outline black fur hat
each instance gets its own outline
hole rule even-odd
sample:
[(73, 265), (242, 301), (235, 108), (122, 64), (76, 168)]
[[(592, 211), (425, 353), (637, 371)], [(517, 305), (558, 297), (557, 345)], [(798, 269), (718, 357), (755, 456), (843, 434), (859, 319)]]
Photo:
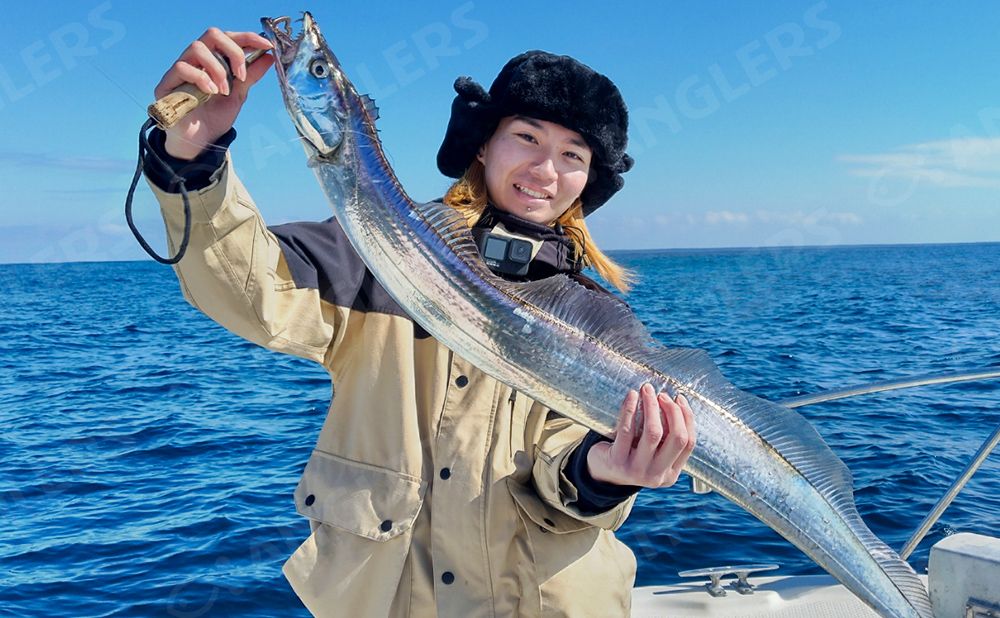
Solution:
[(437, 156), (438, 169), (448, 177), (458, 178), (463, 175), (480, 148), (493, 134), (501, 118), (517, 114), (556, 123), (579, 133), (591, 148), (593, 155), (588, 183), (581, 195), (585, 215), (591, 214), (623, 186), (622, 174), (632, 168), (633, 160), (626, 152), (628, 116), (627, 109), (617, 88), (608, 78), (574, 59), (541, 51), (528, 51), (511, 59), (502, 69), (487, 92), (469, 77), (459, 77), (453, 85), (458, 95), (453, 101), (450, 121)]

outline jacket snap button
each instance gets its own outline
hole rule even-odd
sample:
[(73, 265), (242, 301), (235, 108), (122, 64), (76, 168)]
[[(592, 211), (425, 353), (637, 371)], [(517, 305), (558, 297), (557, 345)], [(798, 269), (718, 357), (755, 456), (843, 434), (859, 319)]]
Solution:
[(449, 571), (445, 571), (442, 575), (442, 582), (447, 585), (453, 584), (455, 577), (453, 573)]
[(306, 497), (304, 502), (306, 506), (311, 506), (315, 501), (315, 496), (311, 494)]
[(384, 532), (388, 532), (391, 530), (392, 526), (392, 521), (390, 520), (384, 520), (380, 525), (380, 530)]
[(467, 385), (469, 381), (467, 376), (463, 375), (461, 375), (456, 379), (456, 383), (458, 387), (463, 388)]
[(538, 526), (540, 531), (545, 534), (549, 533), (549, 530), (543, 526), (539, 525), (541, 526)]
[(440, 478), (446, 480), (450, 478), (451, 474), (449, 467), (445, 467), (440, 470)]
[(555, 523), (550, 519), (548, 518), (544, 518), (543, 520), (548, 526), (555, 527)]

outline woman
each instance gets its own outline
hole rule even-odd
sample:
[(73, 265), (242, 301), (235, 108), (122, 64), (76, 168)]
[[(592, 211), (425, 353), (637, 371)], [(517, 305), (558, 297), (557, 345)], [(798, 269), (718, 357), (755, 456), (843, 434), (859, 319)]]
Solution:
[[(243, 49), (270, 47), (259, 35), (209, 30), (188, 48), (155, 88), (158, 97), (186, 81), (220, 94), (168, 132), (151, 135), (152, 149), (170, 165), (168, 170), (148, 160), (146, 170), (161, 207), (172, 245), (181, 237), (184, 215), (172, 181), (182, 175), (191, 194), (192, 230), (187, 254), (175, 268), (186, 299), (226, 328), (265, 347), (318, 361), (330, 372), (336, 394), (295, 495), (297, 510), (310, 519), (312, 534), (285, 564), (284, 574), (306, 606), (316, 615), (379, 616), (627, 615), (636, 560), (611, 532), (624, 522), (639, 488), (673, 485), (695, 442), (694, 423), (686, 401), (655, 394), (649, 385), (625, 394), (614, 441), (595, 434), (490, 378), (427, 335), (382, 289), (347, 241), (336, 220), (267, 227), (231, 168), (227, 148), (236, 135), (231, 127), (250, 88), (272, 65), (269, 55), (243, 69)], [(509, 61), (487, 92), (467, 78), (461, 79), (437, 165), (445, 175), (460, 177), (443, 199), (466, 215), (492, 269), (509, 278), (535, 279), (562, 272), (595, 289), (600, 288), (578, 272), (586, 264), (624, 290), (628, 274), (596, 249), (583, 220), (619, 189), (632, 160), (625, 154), (627, 112), (616, 87), (605, 77), (568, 57), (530, 51)], [(530, 244), (526, 268), (491, 254), (489, 242)], [(231, 93), (214, 52), (222, 53), (237, 70)]]

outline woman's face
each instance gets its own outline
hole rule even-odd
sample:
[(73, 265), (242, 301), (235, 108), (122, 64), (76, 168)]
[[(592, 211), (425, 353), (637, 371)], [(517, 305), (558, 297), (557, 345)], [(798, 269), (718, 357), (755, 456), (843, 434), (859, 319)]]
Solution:
[(521, 116), (510, 116), (502, 119), (493, 135), (481, 148), (476, 158), (485, 166), (485, 179), (490, 200), (498, 208), (526, 220), (547, 225), (553, 223), (573, 204), (586, 186), (592, 154), (591, 150), (578, 133), (555, 123)]

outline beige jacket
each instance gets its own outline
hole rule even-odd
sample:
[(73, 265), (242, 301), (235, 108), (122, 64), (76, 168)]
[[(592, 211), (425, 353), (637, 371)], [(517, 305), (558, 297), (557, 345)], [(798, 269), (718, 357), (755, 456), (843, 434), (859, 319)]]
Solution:
[[(335, 223), (299, 224), (298, 231), (267, 227), (227, 160), (208, 187), (191, 195), (192, 229), (187, 254), (175, 268), (185, 299), (233, 333), (272, 350), (315, 360), (329, 371), (336, 394), (294, 497), (297, 511), (310, 520), (312, 533), (284, 565), (283, 572), (306, 607), (316, 616), (627, 616), (635, 570), (635, 556), (612, 534), (626, 519), (634, 498), (605, 513), (586, 517), (573, 507), (577, 492), (562, 471), (587, 430), (489, 377), (422, 331), (391, 301), (342, 237), (328, 232)], [(184, 216), (180, 196), (153, 188), (167, 226), (171, 254), (181, 242)]]

